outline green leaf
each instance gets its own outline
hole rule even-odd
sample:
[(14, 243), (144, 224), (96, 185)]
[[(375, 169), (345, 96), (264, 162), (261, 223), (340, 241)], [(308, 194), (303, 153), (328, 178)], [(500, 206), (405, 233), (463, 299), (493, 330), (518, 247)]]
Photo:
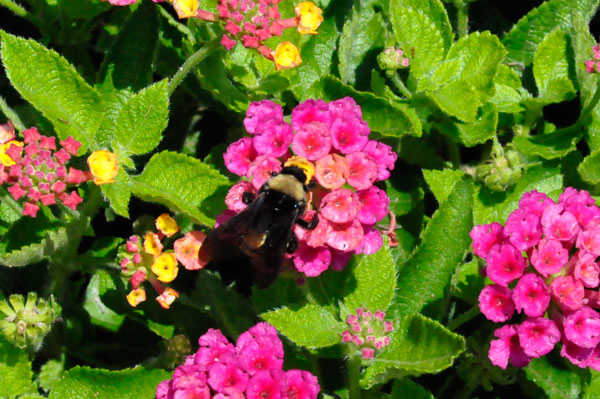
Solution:
[(53, 123), (60, 139), (66, 139), (69, 135), (82, 143), (79, 154), (85, 153), (88, 148), (96, 149), (97, 145), (94, 140), (94, 135), (103, 120), (104, 105), (100, 94), (93, 88), (87, 84), (84, 80), (66, 60), (57, 53), (44, 47), (35, 41), (14, 36), (0, 31), (2, 60), (8, 77), (15, 88), (21, 95)]
[(117, 291), (117, 285), (114, 277), (107, 272), (99, 269), (92, 277), (86, 289), (85, 299), (83, 305), (84, 309), (89, 313), (92, 324), (100, 326), (114, 332), (118, 331), (125, 319), (125, 316), (117, 313), (106, 305), (102, 298), (106, 293)]
[[(449, 49), (453, 42), (454, 34), (452, 30), (452, 26), (448, 18), (445, 7), (440, 0), (398, 0), (398, 1), (390, 3), (390, 9), (394, 6), (398, 7), (411, 8), (420, 12), (433, 22), (436, 28), (442, 35), (444, 53)], [(391, 9), (392, 16), (395, 10)]]
[(582, 163), (580, 163), (577, 169), (582, 179), (586, 182), (592, 184), (596, 184), (600, 183), (600, 151), (596, 151), (591, 154), (585, 157)]
[(576, 91), (569, 77), (569, 64), (568, 60), (570, 51), (567, 36), (563, 31), (557, 29), (548, 34), (536, 49), (533, 62), (533, 73), (539, 93), (538, 98), (545, 103), (556, 103), (573, 98)]
[(197, 274), (195, 287), (190, 296), (195, 306), (208, 312), (220, 325), (224, 331), (235, 338), (252, 326), (256, 323), (256, 318), (251, 316), (254, 312), (250, 303), (247, 299), (241, 296), (231, 287), (225, 287), (218, 274), (206, 271)]
[(389, 246), (386, 243), (376, 254), (369, 255), (355, 256), (352, 261), (353, 273), (356, 282), (356, 286), (352, 292), (344, 298), (344, 302), (348, 309), (352, 311), (357, 308), (364, 307), (373, 311), (379, 310), (384, 311), (388, 308), (393, 297), (396, 285), (396, 269), (391, 255)]
[(489, 102), (495, 105), (499, 112), (512, 113), (517, 113), (522, 111), (523, 109), (522, 105), (520, 104), (523, 97), (529, 95), (524, 88), (523, 90), (521, 81), (518, 75), (507, 65), (501, 64), (495, 82), (495, 90), (494, 94), (489, 100)]
[(419, 314), (405, 316), (395, 322), (395, 331), (391, 339), (391, 344), (372, 360), (372, 364), (365, 371), (361, 380), (361, 386), (370, 387), (378, 383), (386, 382), (391, 376), (428, 373), (436, 373), (450, 366), (458, 355), (464, 351), (465, 342), (462, 336), (451, 332), (437, 322)]
[(594, 399), (600, 397), (600, 372), (596, 371), (597, 370), (590, 369), (590, 382), (584, 387), (584, 391), (581, 399)]
[(64, 372), (64, 355), (60, 360), (56, 359), (49, 360), (45, 364), (41, 366), (41, 369), (37, 379), (39, 385), (43, 390), (47, 392), (51, 390), (58, 381)]
[(352, 11), (352, 15), (344, 24), (338, 47), (339, 69), (341, 79), (345, 84), (355, 85), (358, 73), (357, 69), (366, 57), (368, 51), (374, 48), (382, 47), (384, 44), (384, 37), (385, 25), (381, 14), (377, 13), (370, 7), (363, 6), (359, 8), (360, 2), (356, 2)]
[(403, 399), (407, 398), (416, 399), (434, 399), (433, 395), (428, 391), (420, 385), (407, 378), (400, 380), (395, 380), (392, 387), (391, 398), (394, 399)]
[[(50, 229), (48, 230), (41, 229), (35, 232), (31, 232), (29, 227), (24, 227), (32, 222), (27, 218), (23, 218), (13, 225), (11, 229), (4, 238), (3, 242), (0, 246), (0, 265), (12, 267), (19, 267), (31, 264), (36, 263), (49, 256), (59, 249), (65, 246), (68, 242), (67, 228), (60, 227), (55, 230)], [(11, 241), (5, 238), (12, 233), (12, 231), (26, 241), (22, 246), (16, 247), (11, 247)], [(36, 223), (41, 219), (38, 215)], [(43, 238), (37, 235), (43, 235)]]
[(479, 111), (476, 119), (471, 123), (464, 123), (459, 121), (455, 122), (447, 122), (436, 125), (439, 130), (453, 138), (457, 142), (461, 143), (467, 147), (471, 147), (485, 142), (495, 136), (498, 123), (498, 112), (495, 106), (490, 103), (486, 103)]
[(338, 39), (340, 34), (336, 27), (335, 18), (326, 18), (320, 26), (318, 30), (318, 34), (303, 40), (301, 51), (303, 62), (300, 66), (292, 70), (282, 71), (283, 76), (289, 76), (293, 85), (292, 90), (294, 94), (299, 101), (303, 101), (310, 98), (319, 98), (319, 92), (312, 86), (322, 78), (332, 73), (333, 55), (336, 50)]
[(444, 39), (440, 24), (433, 20), (426, 12), (432, 10), (421, 10), (417, 4), (410, 4), (411, 2), (400, 0), (391, 0), (390, 5), (391, 22), (395, 33), (397, 44), (405, 53), (411, 55), (411, 59), (410, 70), (412, 75), (418, 78), (426, 74), (430, 71), (432, 66), (443, 60), (448, 47), (444, 42)]
[(443, 111), (468, 123), (473, 122), (477, 116), (477, 109), (486, 103), (494, 93), (494, 81), (506, 52), (497, 37), (487, 32), (475, 32), (458, 40), (451, 48), (445, 60), (418, 83), (417, 91), (426, 91)]
[(129, 217), (129, 203), (131, 195), (131, 183), (130, 178), (126, 171), (121, 167), (114, 181), (114, 183), (104, 184), (100, 186), (103, 193), (109, 201), (111, 207), (117, 214), (125, 217)]
[(162, 139), (162, 133), (168, 124), (169, 102), (169, 95), (167, 89), (167, 80), (165, 79), (144, 89), (129, 99), (118, 114), (112, 145), (118, 155), (144, 154), (155, 149)]
[(423, 236), (422, 243), (400, 272), (398, 280), (396, 297), (392, 305), (393, 313), (408, 314), (420, 311), (425, 304), (442, 297), (452, 275), (471, 243), (469, 233), (473, 225), (472, 219), (473, 197), (473, 183), (467, 179), (456, 184), (451, 194), (440, 206), (428, 224)]
[(344, 84), (336, 78), (332, 76), (328, 76), (321, 80), (322, 92), (318, 97), (331, 101), (347, 96), (352, 97), (362, 108), (363, 119), (367, 122), (371, 130), (379, 132), (384, 136), (399, 137), (408, 134), (419, 137), (422, 133), (420, 121), (414, 110), (403, 104), (399, 104), (382, 97), (378, 97), (370, 93), (358, 91), (350, 86)]
[(532, 358), (529, 365), (524, 368), (526, 377), (544, 390), (549, 399), (576, 399), (580, 398), (581, 388), (582, 381), (577, 374), (569, 370), (559, 369), (551, 365), (546, 357)]
[(474, 206), (473, 207), (474, 222), (476, 225), (483, 224), (488, 224), (494, 222), (504, 223), (511, 212), (518, 207), (518, 203), (524, 193), (535, 189), (545, 193), (552, 197), (556, 198), (563, 188), (562, 176), (560, 172), (560, 167), (548, 165), (540, 164), (528, 169), (519, 180), (515, 186), (502, 193), (492, 192), (478, 184), (476, 185)]
[(464, 174), (461, 170), (444, 169), (442, 170), (423, 170), (423, 174), (424, 178), (435, 197), (440, 204), (444, 202), (452, 192), (456, 184), (462, 180)]
[(153, 64), (158, 44), (159, 23), (157, 6), (143, 1), (123, 26), (104, 59), (100, 68), (98, 83), (102, 91), (109, 91), (114, 89), (135, 92), (149, 85), (152, 81)]
[(33, 373), (31, 364), (26, 353), (22, 350), (18, 349), (5, 341), (4, 338), (0, 337), (0, 398), (5, 399), (12, 399), (26, 393), (32, 393), (36, 391), (34, 384), (32, 382)]
[(551, 0), (545, 2), (531, 11), (517, 22), (510, 31), (503, 37), (502, 41), (509, 52), (507, 58), (507, 62), (517, 62), (526, 66), (530, 65), (533, 60), (537, 46), (541, 43), (545, 36), (557, 27), (566, 30), (570, 29), (571, 19), (571, 15), (580, 13), (587, 23), (595, 13), (598, 4), (598, 0)]
[(537, 134), (533, 136), (516, 136), (513, 140), (513, 144), (516, 149), (528, 155), (537, 155), (545, 159), (554, 159), (563, 157), (576, 149), (576, 145), (582, 137), (583, 133), (582, 129), (570, 127), (547, 133)]
[(229, 180), (214, 169), (195, 158), (181, 154), (166, 151), (153, 155), (141, 175), (131, 177), (133, 194), (145, 200), (160, 203), (174, 210), (183, 212), (194, 218), (199, 222), (208, 225), (212, 225), (216, 216), (224, 209), (224, 198), (230, 185)]
[(334, 345), (341, 342), (341, 334), (346, 326), (339, 321), (325, 308), (311, 304), (307, 304), (297, 309), (293, 309), (285, 307), (272, 311), (261, 314), (262, 318), (273, 326), (281, 333), (298, 345), (310, 348), (319, 348)]
[(162, 381), (171, 378), (172, 373), (164, 370), (138, 368), (113, 371), (78, 366), (69, 370), (65, 375), (55, 386), (49, 395), (49, 399), (78, 399), (82, 398), (105, 399), (155, 399), (157, 385)]

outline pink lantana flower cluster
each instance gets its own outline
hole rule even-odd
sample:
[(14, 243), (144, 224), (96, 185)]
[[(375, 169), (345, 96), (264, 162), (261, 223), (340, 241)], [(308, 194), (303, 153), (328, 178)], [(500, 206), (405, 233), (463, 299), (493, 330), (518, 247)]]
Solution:
[[(505, 369), (509, 362), (515, 367), (522, 367), (528, 364), (531, 358), (540, 357), (550, 352), (558, 342), (562, 343), (560, 354), (577, 366), (600, 370), (600, 313), (595, 309), (600, 309), (600, 265), (597, 261), (600, 254), (600, 211), (587, 191), (568, 187), (561, 195), (557, 203), (542, 193), (535, 191), (524, 194), (519, 203), (519, 208), (510, 214), (504, 227), (498, 223), (475, 226), (471, 232), (474, 253), (486, 260), (486, 275), (495, 283), (484, 287), (479, 296), (479, 307), (487, 319), (499, 323), (509, 322), (494, 332), (496, 339), (490, 343), (489, 356), (492, 363)], [(514, 318), (515, 312), (524, 315), (518, 323)]]
[(231, 188), (226, 198), (228, 210), (216, 220), (222, 222), (247, 207), (242, 200), (243, 192), (248, 191), (254, 194), (273, 174), (281, 171), (284, 162), (293, 156), (300, 157), (312, 167), (317, 185), (311, 192), (312, 199), (303, 218), (309, 222), (318, 212), (319, 222), (315, 230), (307, 230), (295, 225), (294, 231), (299, 241), (299, 249), (291, 256), (296, 269), (310, 277), (317, 276), (330, 267), (340, 271), (346, 264), (352, 254), (372, 254), (382, 246), (383, 238), (376, 226), (388, 213), (389, 199), (384, 191), (373, 184), (388, 179), (397, 157), (389, 146), (369, 138), (370, 129), (362, 118), (361, 109), (352, 98), (346, 97), (329, 103), (322, 100), (307, 100), (293, 109), (290, 123), (284, 121), (282, 106), (267, 100), (252, 103), (248, 109), (244, 123), (246, 129), (251, 136), (242, 138), (230, 145), (224, 155), (225, 164), (231, 172), (249, 179), (240, 181)]
[(161, 382), (157, 388), (157, 399), (195, 398), (200, 399), (261, 399), (265, 398), (280, 399), (316, 399), (320, 389), (317, 378), (309, 372), (300, 370), (282, 371), (284, 351), (276, 330), (267, 323), (259, 323), (240, 335), (235, 346), (229, 342), (220, 330), (212, 329), (198, 339), (200, 347), (195, 354), (188, 356), (184, 364), (176, 368), (172, 379)]
[(40, 135), (35, 127), (27, 129), (22, 132), (25, 141), (17, 140), (13, 125), (9, 123), (0, 126), (0, 185), (6, 186), (9, 193), (17, 201), (24, 202), (24, 208), (22, 214), (26, 216), (35, 217), (41, 206), (47, 206), (60, 203), (74, 210), (82, 200), (76, 190), (69, 190), (69, 188), (85, 182), (91, 178), (89, 172), (84, 172), (78, 169), (66, 166), (71, 157), (76, 155), (81, 143), (71, 137), (59, 142), (62, 148), (57, 149), (56, 138)]
[(380, 310), (372, 313), (365, 308), (357, 308), (355, 314), (349, 315), (346, 321), (350, 328), (342, 333), (342, 342), (354, 344), (361, 351), (363, 359), (370, 359), (374, 357), (375, 352), (390, 344), (390, 339), (388, 335), (394, 329), (392, 321), (385, 321), (385, 313)]
[(585, 64), (586, 72), (591, 73), (600, 73), (600, 45), (597, 44), (592, 47), (592, 59), (590, 60), (585, 61)]

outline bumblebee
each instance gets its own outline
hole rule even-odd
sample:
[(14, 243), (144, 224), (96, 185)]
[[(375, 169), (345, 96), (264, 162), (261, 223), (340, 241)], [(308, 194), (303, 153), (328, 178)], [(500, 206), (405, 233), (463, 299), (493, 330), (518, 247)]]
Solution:
[(218, 270), (226, 284), (236, 281), (236, 289), (245, 294), (249, 294), (252, 281), (260, 288), (268, 287), (276, 278), (287, 253), (292, 254), (298, 249), (298, 240), (293, 231), (294, 223), (308, 230), (316, 228), (319, 219), (316, 215), (308, 222), (300, 217), (304, 215), (307, 205), (307, 194), (314, 186), (312, 163), (305, 160), (288, 161), (280, 173), (274, 173), (270, 179), (263, 184), (256, 195), (250, 192), (244, 192), (242, 200), (247, 206), (246, 208), (208, 234), (199, 251), (199, 260), (201, 264), (208, 264), (208, 268)]

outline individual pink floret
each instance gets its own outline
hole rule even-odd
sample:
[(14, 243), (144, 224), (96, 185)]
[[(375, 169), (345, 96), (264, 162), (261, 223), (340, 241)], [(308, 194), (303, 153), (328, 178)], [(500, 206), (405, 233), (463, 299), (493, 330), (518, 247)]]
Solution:
[(576, 279), (569, 275), (570, 276), (560, 276), (553, 280), (550, 287), (552, 298), (558, 302), (562, 308), (572, 311), (579, 309), (582, 305), (585, 293), (583, 284), (580, 280)]
[(593, 348), (583, 348), (563, 338), (562, 341), (562, 347), (560, 353), (561, 356), (569, 360), (573, 364), (579, 367), (584, 368), (588, 366), (588, 360), (593, 352)]
[(572, 206), (573, 204), (578, 203), (585, 205), (594, 205), (595, 201), (587, 190), (578, 190), (572, 187), (568, 187), (560, 194), (559, 198), (558, 203), (566, 207)]
[(574, 275), (577, 279), (581, 280), (586, 288), (596, 288), (600, 283), (600, 266), (595, 260), (596, 256), (589, 253), (579, 253), (576, 264), (575, 263)]
[(550, 204), (545, 208), (541, 219), (544, 235), (549, 238), (553, 238), (562, 241), (569, 241), (575, 237), (579, 231), (579, 225), (576, 219), (570, 212), (566, 211), (562, 205), (554, 204)]
[(555, 202), (547, 196), (547, 195), (536, 190), (533, 190), (524, 194), (519, 202), (519, 208), (527, 212), (532, 213), (536, 215), (541, 218), (544, 210), (547, 206)]
[(563, 246), (561, 242), (553, 239), (544, 238), (539, 243), (537, 247), (533, 249), (531, 256), (531, 263), (538, 272), (545, 277), (559, 272), (568, 261), (568, 251)]
[(335, 190), (344, 185), (349, 174), (349, 164), (345, 157), (335, 154), (328, 154), (316, 161), (315, 166), (315, 177), (318, 183), (323, 187), (329, 190)]
[(356, 254), (363, 254), (368, 255), (372, 254), (376, 252), (382, 247), (383, 243), (383, 238), (380, 231), (372, 226), (363, 225), (364, 236), (363, 239), (356, 250)]
[(517, 326), (513, 325), (506, 325), (495, 330), (494, 335), (499, 339), (490, 341), (490, 346), (488, 356), (492, 363), (493, 364), (505, 370), (509, 362), (516, 367), (525, 367), (530, 361), (530, 357), (526, 355), (521, 346), (519, 341), (519, 337), (517, 331)]
[(339, 189), (326, 194), (321, 201), (321, 207), (320, 214), (326, 219), (335, 223), (344, 223), (349, 222), (357, 218), (361, 204), (358, 195), (349, 189)]
[(263, 101), (253, 102), (249, 105), (244, 121), (244, 125), (249, 134), (256, 134), (256, 127), (268, 120), (283, 121), (283, 111), (281, 106), (269, 100), (261, 100)]
[(282, 391), (287, 398), (292, 399), (316, 399), (320, 389), (317, 378), (307, 371), (299, 370), (287, 370)]
[(375, 140), (369, 140), (363, 151), (378, 163), (378, 175), (376, 180), (379, 181), (387, 180), (390, 176), (390, 170), (393, 170), (397, 159), (397, 155), (390, 146)]
[(245, 192), (249, 192), (255, 195), (256, 191), (249, 181), (242, 180), (232, 186), (226, 195), (225, 202), (229, 210), (239, 212), (246, 208), (247, 205), (243, 202), (243, 196)]
[[(329, 225), (328, 221), (324, 218), (319, 218), (319, 220), (316, 228), (312, 230), (305, 229), (296, 224), (294, 227), (294, 232), (299, 240), (303, 242), (312, 247), (319, 247), (325, 244), (326, 239), (329, 229)], [(304, 220), (308, 222), (311, 221), (314, 215), (318, 213), (314, 210), (308, 210), (302, 218)]]
[(309, 277), (315, 277), (319, 275), (328, 268), (331, 262), (331, 252), (328, 247), (322, 246), (314, 248), (303, 243), (301, 243), (293, 258), (294, 265), (298, 271)]
[(509, 283), (522, 276), (526, 266), (525, 261), (521, 253), (515, 247), (508, 243), (504, 243), (493, 246), (488, 254), (486, 272), (489, 278), (494, 282), (505, 287)]
[(260, 155), (249, 166), (246, 176), (252, 180), (252, 184), (257, 190), (268, 180), (273, 176), (273, 173), (279, 173), (282, 169), (282, 164), (277, 158), (265, 155)]
[(258, 125), (255, 130), (254, 147), (259, 155), (268, 155), (276, 157), (283, 156), (288, 150), (294, 136), (292, 130), (291, 126), (282, 120), (271, 119)]
[(218, 392), (223, 392), (225, 393), (233, 391), (243, 392), (246, 388), (249, 378), (248, 374), (243, 370), (238, 362), (233, 362), (228, 364), (221, 363), (217, 363), (211, 366), (209, 370), (208, 383), (212, 389)]
[(534, 317), (538, 317), (543, 315), (549, 304), (550, 300), (550, 293), (548, 288), (543, 279), (535, 273), (527, 273), (520, 278), (512, 292), (512, 298), (516, 309), (520, 314), (522, 310), (527, 316)]
[(479, 296), (479, 307), (481, 311), (487, 319), (496, 322), (504, 322), (511, 318), (515, 310), (515, 306), (511, 297), (511, 292), (509, 288), (493, 284), (483, 288)]
[(332, 118), (344, 118), (353, 117), (358, 119), (362, 119), (362, 114), (361, 107), (357, 104), (353, 98), (349, 97), (345, 97), (340, 99), (333, 101), (329, 103), (329, 110), (331, 114)]
[(331, 126), (331, 117), (328, 104), (324, 101), (320, 99), (316, 100), (312, 99), (308, 99), (297, 106), (293, 109), (291, 121), (294, 131), (298, 132), (305, 124), (313, 122), (320, 122), (324, 127), (325, 134), (328, 135), (330, 124)]
[(485, 259), (487, 257), (490, 250), (495, 244), (500, 244), (503, 237), (503, 227), (500, 223), (495, 222), (485, 225), (478, 225), (474, 226), (470, 233), (470, 236), (473, 241), (473, 253)]
[(352, 252), (346, 252), (333, 249), (331, 250), (332, 258), (331, 265), (331, 269), (335, 271), (340, 271), (344, 269), (348, 263), (352, 255)]
[(363, 150), (368, 142), (369, 129), (366, 123), (360, 119), (352, 118), (337, 118), (332, 124), (330, 131), (331, 132), (332, 144), (334, 148), (344, 154), (348, 154)]
[(257, 158), (257, 153), (253, 145), (253, 139), (249, 137), (244, 137), (229, 145), (224, 155), (225, 164), (229, 171), (240, 176), (245, 176), (248, 172), (249, 166)]
[(377, 163), (370, 157), (363, 152), (355, 152), (345, 156), (349, 164), (349, 174), (347, 181), (351, 186), (357, 190), (365, 190), (371, 187), (377, 178), (378, 172)]
[(522, 348), (526, 355), (536, 358), (549, 353), (560, 339), (560, 332), (553, 320), (540, 317), (538, 318), (527, 318), (522, 324), (518, 326), (518, 331), (519, 341)]
[(594, 255), (596, 257), (600, 256), (600, 227), (596, 227), (594, 228), (590, 228), (579, 232), (576, 242), (576, 247), (589, 253)]
[(67, 139), (59, 142), (62, 147), (64, 148), (67, 153), (73, 156), (76, 156), (79, 148), (80, 148), (81, 144), (81, 143), (75, 140), (72, 136), (68, 136)]
[(369, 187), (369, 189), (357, 192), (361, 207), (358, 216), (359, 221), (364, 224), (374, 224), (380, 221), (388, 214), (390, 201), (385, 191), (375, 186)]
[(529, 213), (521, 209), (517, 209), (510, 214), (504, 228), (504, 234), (515, 247), (521, 251), (525, 251), (534, 246), (539, 242), (542, 236), (542, 232), (540, 224), (540, 218), (533, 213)]
[(328, 154), (331, 148), (331, 137), (327, 134), (328, 130), (324, 124), (317, 122), (303, 124), (299, 129), (297, 129), (292, 142), (292, 149), (295, 154), (305, 158), (308, 160), (313, 161), (323, 157)]
[(248, 387), (246, 393), (246, 399), (262, 399), (266, 398), (271, 399), (281, 399), (281, 390), (280, 381), (282, 382), (283, 378), (276, 374), (268, 371), (260, 371), (253, 375), (248, 383)]
[(585, 348), (592, 348), (600, 343), (600, 314), (587, 306), (584, 306), (579, 309), (565, 318), (564, 325), (564, 332), (567, 339), (579, 346)]
[(353, 251), (358, 247), (363, 238), (364, 234), (363, 227), (356, 218), (352, 221), (347, 223), (330, 223), (330, 228), (326, 239), (326, 243), (333, 248), (344, 252)]
[(566, 210), (573, 214), (578, 222), (582, 229), (593, 228), (597, 228), (600, 224), (600, 208), (594, 205), (586, 205), (580, 202), (576, 202), (566, 207)]

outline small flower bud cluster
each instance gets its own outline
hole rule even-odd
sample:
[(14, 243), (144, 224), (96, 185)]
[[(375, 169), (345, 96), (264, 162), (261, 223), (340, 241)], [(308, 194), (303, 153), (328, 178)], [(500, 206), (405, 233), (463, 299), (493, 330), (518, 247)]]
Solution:
[[(264, 44), (266, 40), (274, 36), (281, 36), (284, 30), (288, 28), (296, 28), (300, 34), (317, 34), (317, 29), (323, 20), (322, 10), (310, 1), (304, 1), (296, 5), (294, 18), (283, 19), (278, 8), (278, 3), (282, 0), (218, 0), (217, 13), (200, 9), (200, 0), (169, 0), (180, 18), (198, 18), (207, 21), (221, 23), (225, 30), (221, 40), (222, 44), (228, 51), (239, 42), (245, 47), (255, 49), (262, 55), (275, 63), (277, 69), (294, 68), (302, 62), (298, 48), (289, 41), (281, 42), (274, 51)], [(108, 0), (112, 5), (124, 6), (136, 3), (138, 0)], [(166, 0), (152, 0), (156, 2), (162, 2)]]
[(395, 70), (408, 67), (410, 63), (409, 58), (405, 57), (403, 50), (391, 47), (386, 48), (378, 55), (377, 60), (379, 65), (382, 70)]
[(146, 294), (142, 284), (147, 279), (159, 295), (155, 298), (163, 308), (168, 309), (179, 295), (175, 290), (169, 287), (164, 288), (162, 284), (172, 282), (178, 275), (178, 260), (187, 270), (196, 270), (202, 267), (198, 262), (198, 251), (205, 237), (203, 233), (194, 231), (188, 232), (184, 237), (174, 241), (174, 251), (164, 251), (163, 238), (172, 236), (178, 232), (179, 228), (175, 220), (167, 214), (162, 214), (156, 220), (155, 224), (158, 231), (146, 233), (143, 239), (136, 235), (131, 236), (125, 245), (121, 248), (119, 256), (122, 273), (129, 278), (132, 290), (127, 296), (128, 303), (134, 307), (146, 300)]
[(72, 156), (76, 156), (81, 143), (69, 136), (66, 140), (60, 141), (61, 148), (57, 150), (56, 138), (40, 135), (37, 129), (33, 127), (23, 131), (24, 142), (18, 141), (12, 123), (0, 126), (0, 185), (6, 185), (8, 191), (15, 200), (24, 202), (23, 215), (35, 217), (41, 205), (48, 206), (59, 202), (74, 210), (82, 200), (76, 190), (68, 191), (68, 185), (78, 185), (87, 181), (90, 177), (89, 173), (73, 168), (67, 168), (66, 164)]
[(521, 178), (522, 172), (522, 164), (518, 151), (511, 149), (503, 149), (499, 142), (495, 140), (492, 149), (491, 159), (487, 162), (478, 166), (476, 172), (476, 177), (480, 180), (490, 189), (494, 191), (505, 191), (507, 187), (514, 185)]
[(299, 249), (292, 257), (296, 269), (310, 277), (319, 275), (331, 265), (336, 270), (343, 268), (353, 253), (372, 254), (380, 248), (383, 242), (382, 235), (375, 225), (388, 214), (389, 199), (384, 191), (373, 184), (388, 179), (397, 157), (389, 146), (368, 138), (370, 130), (363, 118), (361, 109), (352, 98), (347, 97), (328, 103), (322, 100), (307, 100), (292, 110), (291, 123), (285, 122), (281, 106), (268, 100), (252, 103), (248, 109), (244, 124), (251, 137), (245, 137), (231, 144), (224, 155), (225, 163), (230, 172), (248, 178), (231, 187), (226, 199), (228, 210), (216, 220), (222, 222), (247, 207), (242, 200), (244, 192), (255, 194), (272, 175), (281, 171), (285, 161), (303, 165), (310, 179), (314, 173), (317, 185), (311, 193), (312, 201), (303, 217), (308, 222), (318, 214), (319, 222), (314, 231), (295, 226), (294, 231), (299, 241)]
[(235, 346), (224, 337), (220, 330), (212, 329), (198, 339), (200, 347), (195, 354), (188, 356), (184, 364), (176, 368), (172, 379), (161, 382), (157, 388), (156, 399), (184, 398), (213, 399), (226, 399), (230, 398), (249, 399), (275, 398), (286, 399), (316, 399), (320, 389), (317, 378), (309, 372), (300, 370), (290, 370), (286, 371), (282, 369), (284, 352), (282, 343), (275, 329), (267, 323), (259, 323), (240, 335)]
[(48, 300), (38, 298), (36, 293), (30, 292), (26, 299), (21, 295), (12, 295), (6, 300), (0, 300), (0, 330), (5, 338), (16, 346), (23, 349), (27, 348), (35, 350), (39, 349), (45, 336), (49, 333), (52, 323), (60, 316), (61, 310), (60, 305), (56, 303), (53, 297)]
[(386, 346), (390, 343), (389, 333), (393, 331), (394, 327), (392, 321), (384, 321), (385, 313), (379, 310), (373, 314), (365, 308), (357, 308), (355, 314), (349, 315), (346, 321), (350, 328), (342, 333), (342, 342), (355, 344), (360, 350), (364, 359), (374, 358), (375, 350), (379, 350)]
[[(475, 226), (471, 232), (474, 253), (486, 260), (486, 275), (495, 283), (486, 287), (480, 292), (479, 303), (480, 310), (489, 320), (500, 323), (510, 322), (493, 333), (498, 338), (490, 343), (489, 357), (493, 364), (506, 369), (508, 362), (517, 367), (522, 367), (528, 364), (531, 358), (537, 358), (550, 352), (558, 342), (562, 342), (561, 355), (579, 367), (600, 370), (600, 313), (595, 309), (600, 309), (600, 295), (598, 289), (600, 282), (600, 209), (587, 191), (569, 187), (561, 194), (557, 204), (543, 193), (535, 191), (524, 194), (519, 203), (519, 208), (510, 214), (504, 227), (498, 223)], [(520, 322), (512, 321), (515, 311), (525, 316)]]
[(600, 73), (600, 46), (597, 44), (592, 47), (592, 59), (590, 60), (585, 61), (585, 64), (586, 72), (591, 73)]

